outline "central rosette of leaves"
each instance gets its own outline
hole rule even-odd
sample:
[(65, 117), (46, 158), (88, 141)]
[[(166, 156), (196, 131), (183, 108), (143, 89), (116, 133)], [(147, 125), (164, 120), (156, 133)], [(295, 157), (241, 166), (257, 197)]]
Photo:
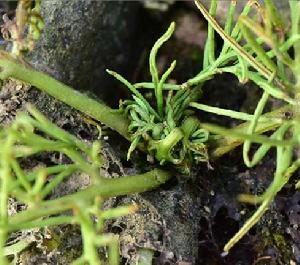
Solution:
[[(146, 83), (132, 84), (123, 77), (117, 73), (109, 70), (106, 71), (128, 87), (132, 94), (133, 99), (122, 102), (120, 107), (130, 119), (130, 124), (128, 128), (131, 135), (131, 144), (128, 153), (128, 160), (132, 152), (139, 145), (146, 149), (150, 155), (154, 156), (161, 164), (168, 162), (174, 164), (186, 172), (189, 169), (192, 162), (208, 162), (208, 157), (205, 143), (208, 139), (208, 132), (200, 127), (199, 120), (193, 116), (193, 112), (188, 107), (190, 103), (196, 101), (201, 95), (201, 89), (198, 87), (193, 87), (164, 84), (174, 69), (176, 64), (175, 59), (163, 75), (159, 78), (156, 62), (156, 56), (159, 49), (171, 36), (175, 28), (175, 23), (171, 23), (170, 27), (155, 43), (150, 53), (149, 60), (149, 66), (152, 79), (152, 83)], [(152, 89), (155, 100), (149, 101), (143, 96), (139, 89), (143, 87)]]

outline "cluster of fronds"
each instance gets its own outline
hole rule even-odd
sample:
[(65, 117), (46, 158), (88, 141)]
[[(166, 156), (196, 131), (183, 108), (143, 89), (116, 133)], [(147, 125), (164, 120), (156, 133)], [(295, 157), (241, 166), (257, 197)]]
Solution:
[[(140, 144), (144, 144), (149, 154), (151, 154), (162, 164), (169, 162), (175, 165), (183, 171), (188, 172), (190, 167), (193, 162), (208, 162), (208, 157), (206, 147), (204, 143), (208, 141), (208, 131), (200, 127), (199, 121), (193, 117), (194, 112), (188, 109), (190, 103), (199, 99), (201, 95), (201, 89), (197, 87), (181, 86), (166, 84), (167, 79), (174, 69), (177, 61), (173, 61), (170, 66), (160, 78), (156, 63), (156, 57), (159, 49), (171, 36), (175, 28), (175, 23), (173, 22), (165, 33), (156, 42), (151, 50), (149, 58), (149, 67), (152, 78), (152, 83), (145, 83), (132, 84), (119, 74), (109, 70), (107, 72), (126, 85), (131, 92), (133, 99), (122, 102), (121, 107), (130, 120), (130, 124), (128, 130), (131, 135), (131, 145), (128, 152), (128, 160), (132, 152)], [(153, 98), (155, 98), (155, 104), (151, 104), (142, 94), (140, 88), (147, 88), (153, 90)]]

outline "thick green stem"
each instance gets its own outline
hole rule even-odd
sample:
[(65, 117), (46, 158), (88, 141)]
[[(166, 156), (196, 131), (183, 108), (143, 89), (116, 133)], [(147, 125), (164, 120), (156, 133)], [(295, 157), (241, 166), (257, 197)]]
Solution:
[(14, 60), (5, 52), (1, 51), (0, 56), (0, 79), (15, 78), (28, 83), (37, 88), (45, 92), (59, 100), (73, 107), (91, 117), (103, 123), (123, 136), (127, 139), (129, 139), (128, 128), (129, 123), (126, 117), (119, 112), (114, 110), (102, 103), (90, 98), (86, 95), (75, 90), (70, 87), (43, 73), (26, 67)]
[(161, 140), (154, 140), (150, 141), (148, 150), (149, 149), (151, 151), (155, 150), (155, 156), (158, 161), (162, 164), (166, 161), (170, 162), (174, 164), (178, 164), (180, 163), (182, 158), (177, 158), (173, 156), (172, 155), (172, 150), (176, 145), (184, 136), (182, 130), (176, 127), (163, 139)]
[(15, 226), (20, 223), (30, 221), (47, 215), (58, 214), (73, 208), (77, 203), (83, 200), (88, 200), (100, 195), (103, 198), (118, 196), (134, 193), (143, 192), (157, 187), (166, 182), (171, 176), (171, 174), (165, 171), (159, 169), (155, 169), (151, 171), (143, 174), (132, 176), (123, 177), (116, 179), (104, 179), (100, 184), (92, 186), (86, 189), (70, 195), (57, 199), (43, 202), (36, 207), (26, 210), (15, 215), (10, 218), (9, 223), (11, 226)]
[(10, 232), (28, 229), (32, 229), (37, 227), (41, 228), (44, 227), (55, 226), (63, 224), (66, 224), (75, 223), (74, 217), (72, 216), (66, 216), (62, 215), (64, 216), (52, 217), (44, 219), (40, 219), (32, 221), (19, 223), (14, 225), (8, 224), (8, 232)]

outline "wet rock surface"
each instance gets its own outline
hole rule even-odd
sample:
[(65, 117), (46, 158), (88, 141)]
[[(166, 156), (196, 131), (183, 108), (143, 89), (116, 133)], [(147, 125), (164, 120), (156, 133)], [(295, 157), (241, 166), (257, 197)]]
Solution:
[(123, 1), (103, 1), (81, 0), (77, 1), (69, 0), (64, 1), (56, 0), (47, 0), (42, 2), (42, 14), (45, 19), (45, 25), (42, 36), (30, 57), (33, 65), (40, 70), (47, 72), (56, 78), (78, 89), (92, 91), (100, 97), (105, 98), (108, 94), (109, 89), (107, 88), (108, 82), (111, 78), (105, 71), (106, 67), (112, 69), (122, 72), (129, 68), (132, 57), (136, 52), (136, 47), (129, 42), (134, 39), (137, 28), (137, 21), (140, 10), (140, 4), (137, 2)]

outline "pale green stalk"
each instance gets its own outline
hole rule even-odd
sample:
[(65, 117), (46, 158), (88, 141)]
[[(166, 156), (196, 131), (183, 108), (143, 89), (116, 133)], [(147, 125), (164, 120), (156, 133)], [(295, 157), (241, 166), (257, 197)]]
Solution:
[[(197, 108), (196, 109), (211, 113), (218, 115), (229, 117), (235, 119), (246, 121), (252, 121), (254, 117), (255, 116), (247, 113), (246, 113), (225, 109), (220, 108), (194, 102), (193, 102), (189, 104), (191, 107)], [(270, 117), (260, 116), (258, 120), (260, 122), (269, 122), (271, 121), (280, 122), (278, 123), (282, 122), (282, 119), (278, 118), (274, 118)]]
[(84, 94), (79, 92), (47, 75), (41, 72), (29, 68), (13, 60), (10, 55), (2, 51), (0, 52), (0, 79), (4, 80), (10, 78), (14, 78), (30, 84), (35, 87), (45, 92), (59, 100), (69, 105), (91, 117), (103, 123), (123, 136), (127, 139), (130, 138), (127, 130), (128, 126), (128, 121), (124, 115), (117, 111), (113, 110), (104, 104), (91, 98)]
[(56, 199), (42, 202), (38, 205), (23, 212), (18, 213), (10, 218), (9, 225), (16, 225), (23, 222), (28, 222), (47, 215), (57, 214), (73, 208), (76, 203), (85, 200), (89, 200), (97, 196), (104, 198), (119, 196), (134, 193), (143, 192), (161, 185), (171, 178), (171, 174), (165, 171), (158, 169), (156, 169), (146, 173), (134, 176), (128, 176), (115, 179), (105, 179), (99, 184), (91, 186), (81, 191)]
[[(259, 117), (260, 117), (267, 102), (269, 98), (269, 94), (266, 92), (264, 92), (255, 110), (253, 119), (250, 122), (250, 124), (248, 128), (247, 133), (252, 135), (253, 134), (255, 133), (255, 129), (257, 125)], [(249, 153), (251, 145), (251, 141), (247, 140), (244, 142), (243, 149), (243, 155), (244, 163), (249, 167), (251, 167), (253, 165), (250, 160), (249, 157), (248, 153)]]

